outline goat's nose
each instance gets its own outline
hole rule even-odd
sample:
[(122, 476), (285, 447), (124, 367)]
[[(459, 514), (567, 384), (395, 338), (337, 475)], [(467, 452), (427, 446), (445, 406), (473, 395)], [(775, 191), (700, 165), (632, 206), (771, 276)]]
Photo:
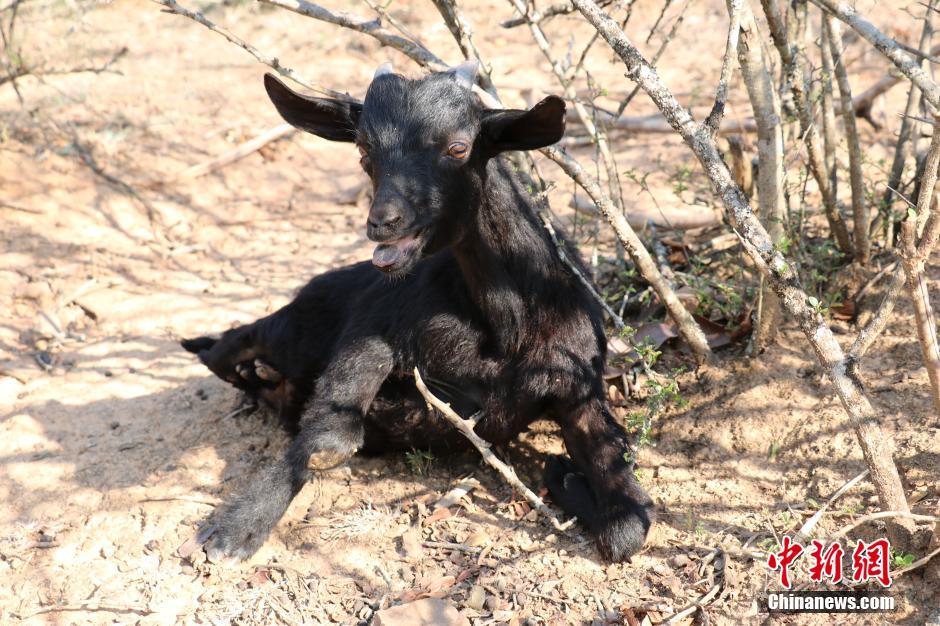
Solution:
[(401, 212), (395, 208), (391, 207), (382, 207), (384, 208), (373, 207), (367, 221), (367, 234), (368, 238), (374, 241), (385, 241), (393, 239), (400, 235), (399, 230), (404, 220)]
[(400, 214), (394, 213), (396, 214), (386, 215), (379, 217), (370, 216), (367, 223), (369, 227), (376, 229), (384, 228), (387, 229), (391, 229), (400, 225), (402, 218)]

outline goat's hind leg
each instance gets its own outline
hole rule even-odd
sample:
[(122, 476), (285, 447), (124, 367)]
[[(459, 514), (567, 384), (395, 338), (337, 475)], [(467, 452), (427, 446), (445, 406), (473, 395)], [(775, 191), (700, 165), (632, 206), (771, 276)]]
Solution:
[(179, 343), (186, 350), (197, 355), (201, 362), (219, 377), (236, 386), (251, 392), (263, 388), (274, 389), (283, 379), (283, 375), (269, 362), (261, 356), (266, 352), (264, 346), (256, 345), (252, 331), (255, 323), (227, 331), (221, 337), (205, 336), (183, 340)]
[(631, 450), (626, 432), (622, 426), (606, 408), (596, 401), (575, 412), (561, 422), (563, 438), (571, 458), (554, 457), (546, 463), (545, 483), (553, 500), (569, 514), (577, 516), (595, 538), (598, 549), (606, 560), (615, 562), (626, 560), (641, 548), (654, 517), (652, 501), (635, 477)]
[(393, 365), (392, 351), (381, 339), (373, 338), (340, 339), (338, 350), (330, 365), (317, 381), (314, 398), (306, 408), (300, 422), (300, 431), (283, 458), (261, 472), (248, 486), (244, 493), (229, 503), (200, 534), (200, 539), (206, 541), (206, 552), (210, 559), (215, 560), (227, 556), (245, 559), (260, 548), (295, 496), (311, 476), (311, 472), (331, 468), (353, 455), (363, 442), (364, 415)]

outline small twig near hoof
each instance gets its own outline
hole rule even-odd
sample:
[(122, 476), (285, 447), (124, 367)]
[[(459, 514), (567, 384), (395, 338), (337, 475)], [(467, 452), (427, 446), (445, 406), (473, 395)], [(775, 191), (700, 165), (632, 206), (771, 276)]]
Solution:
[(539, 496), (529, 489), (518, 477), (513, 468), (498, 458), (490, 448), (490, 444), (478, 436), (473, 429), (475, 422), (461, 418), (449, 405), (438, 398), (428, 390), (416, 366), (414, 372), (417, 388), (429, 405), (436, 409), (468, 439), (476, 448), (487, 463), (492, 467), (515, 489), (525, 497), (533, 507), (547, 518), (555, 529), (561, 531), (567, 531), (576, 521), (576, 517), (562, 523)]

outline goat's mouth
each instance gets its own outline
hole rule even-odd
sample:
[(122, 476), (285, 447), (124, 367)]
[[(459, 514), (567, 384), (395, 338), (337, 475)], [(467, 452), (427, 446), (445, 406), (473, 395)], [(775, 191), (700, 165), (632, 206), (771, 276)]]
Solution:
[(419, 257), (423, 244), (423, 231), (420, 230), (397, 239), (380, 243), (374, 250), (372, 262), (376, 268), (386, 273), (396, 273), (407, 271)]

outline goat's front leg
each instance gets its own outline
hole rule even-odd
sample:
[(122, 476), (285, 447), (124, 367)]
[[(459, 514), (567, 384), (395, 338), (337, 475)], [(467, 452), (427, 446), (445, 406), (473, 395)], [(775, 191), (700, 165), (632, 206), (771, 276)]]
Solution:
[(293, 499), (310, 477), (312, 471), (330, 468), (349, 458), (362, 445), (364, 416), (384, 380), (393, 368), (393, 355), (388, 345), (377, 336), (338, 342), (341, 346), (330, 365), (317, 382), (314, 398), (305, 410), (300, 423), (300, 431), (282, 459), (260, 473), (240, 496), (233, 500), (201, 534), (208, 557), (213, 560), (228, 556), (244, 559), (249, 557), (260, 548)]
[(653, 503), (635, 477), (631, 450), (626, 431), (600, 400), (594, 400), (559, 419), (566, 448), (572, 459), (553, 457), (546, 465), (545, 483), (553, 500), (569, 514), (577, 516), (595, 538), (598, 549), (606, 560), (615, 562), (626, 560), (641, 548), (653, 519)]

